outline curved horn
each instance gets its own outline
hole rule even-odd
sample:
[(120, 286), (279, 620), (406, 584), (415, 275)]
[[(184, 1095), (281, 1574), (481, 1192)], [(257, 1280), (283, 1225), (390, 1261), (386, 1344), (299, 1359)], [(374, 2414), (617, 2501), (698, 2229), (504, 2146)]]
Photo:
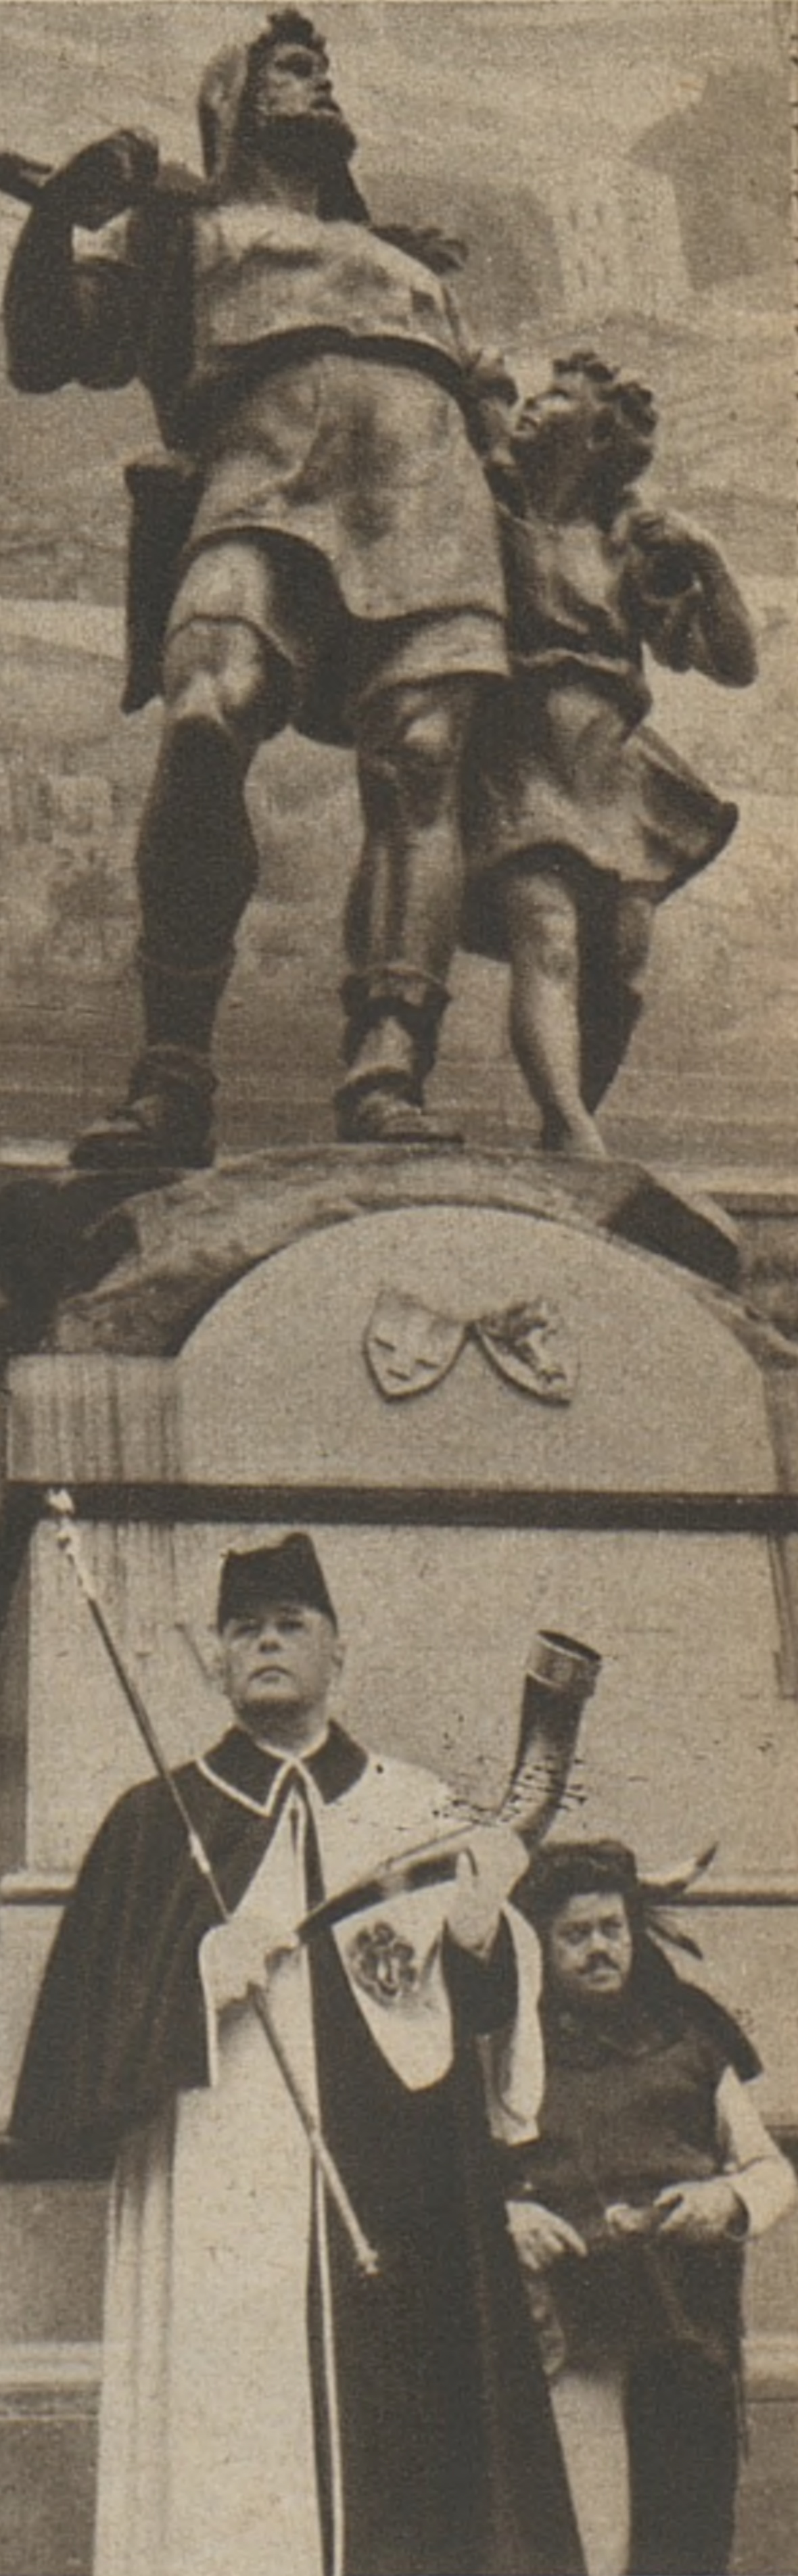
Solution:
[(501, 1809), (502, 1819), (512, 1824), (531, 1848), (542, 1840), (560, 1805), (571, 1768), (583, 1711), (597, 1684), (603, 1658), (595, 1649), (560, 1631), (544, 1630), (535, 1639), (524, 1683), (519, 1734), (510, 1785)]
[(718, 1851), (719, 1845), (716, 1839), (688, 1862), (677, 1864), (664, 1874), (655, 1878), (643, 1872), (639, 1873), (641, 1889), (646, 1900), (652, 1904), (674, 1904), (710, 1866)]
[(458, 1799), (449, 1829), (402, 1854), (388, 1855), (366, 1877), (333, 1894), (311, 1909), (298, 1928), (301, 1940), (311, 1939), (321, 1930), (384, 1900), (389, 1895), (443, 1881), (455, 1875), (457, 1859), (475, 1828), (501, 1822), (510, 1825), (530, 1850), (542, 1839), (561, 1801), (573, 1758), (584, 1704), (596, 1685), (602, 1659), (595, 1650), (557, 1631), (544, 1631), (535, 1640), (524, 1682), (518, 1742), (509, 1787), (498, 1809), (488, 1810)]

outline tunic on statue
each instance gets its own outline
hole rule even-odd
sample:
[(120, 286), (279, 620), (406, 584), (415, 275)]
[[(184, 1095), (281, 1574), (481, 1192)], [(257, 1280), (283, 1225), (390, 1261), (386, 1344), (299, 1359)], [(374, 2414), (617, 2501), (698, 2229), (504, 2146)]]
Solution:
[[(296, 674), (293, 720), (302, 731), (344, 740), (348, 665), (374, 627), (403, 627), (398, 679), (506, 671), (503, 580), (494, 508), (466, 424), (473, 359), (451, 290), (422, 263), (366, 226), (257, 202), (213, 203), (164, 191), (145, 208), (111, 226), (79, 268), (86, 321), (83, 379), (95, 385), (141, 378), (152, 397), (168, 452), (129, 471), (136, 506), (131, 551), (129, 708), (158, 689), (161, 638), (179, 580), (196, 555), (227, 540), (266, 541), (285, 578), (285, 607), (267, 631)], [(328, 649), (308, 679), (301, 644), (322, 619), (329, 626)]]
[(513, 685), (487, 701), (474, 729), (466, 797), (466, 833), (469, 873), (465, 944), (503, 958), (507, 953), (497, 874), (517, 862), (548, 864), (555, 853), (570, 862), (588, 904), (626, 884), (659, 903), (720, 854), (737, 822), (737, 807), (716, 795), (644, 720), (652, 702), (643, 671), (643, 647), (674, 671), (689, 669), (697, 605), (693, 578), (685, 572), (683, 588), (659, 589), (656, 554), (647, 539), (645, 514), (627, 508), (608, 531), (588, 520), (550, 524), (528, 505), (525, 517), (501, 509), (508, 592)]
[[(113, 2173), (95, 2576), (218, 2576), (234, 2530), (236, 2576), (580, 2576), (582, 2562), (541, 2369), (504, 2220), (486, 2111), (505, 2144), (530, 2136), (541, 2085), (535, 1936), (508, 1907), (492, 1962), (485, 1966), (447, 1940), (441, 1887), (390, 1897), (285, 1956), (269, 1983), (271, 2012), (381, 2265), (376, 2281), (360, 2277), (338, 2216), (317, 2183), (298, 2122), (250, 2006), (223, 1998), (225, 1940), (162, 1783), (130, 1791), (108, 1818), (86, 1862), (51, 1958), (18, 2090), (11, 2135), (20, 2174)], [(304, 1763), (277, 1762), (234, 1728), (208, 1757), (177, 1776), (230, 1908), (263, 1925), (264, 1947), (313, 1902), (444, 1827), (448, 1794), (426, 1773), (368, 1755), (337, 1728)]]

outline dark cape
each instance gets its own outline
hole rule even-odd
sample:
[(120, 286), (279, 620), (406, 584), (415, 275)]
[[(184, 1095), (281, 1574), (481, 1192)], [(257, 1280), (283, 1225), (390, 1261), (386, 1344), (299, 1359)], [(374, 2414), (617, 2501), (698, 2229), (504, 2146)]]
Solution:
[[(482, 2093), (476, 2037), (510, 2018), (515, 2000), (511, 1944), (500, 1939), (492, 1965), (484, 1969), (450, 1945), (446, 1962), (456, 2038), (453, 2066), (443, 2079), (414, 2093), (405, 2088), (376, 2045), (350, 1991), (333, 1939), (325, 1933), (312, 1946), (312, 1976), (322, 2125), (360, 2218), (381, 2256), (378, 2280), (360, 2283), (335, 2210), (329, 2228), (347, 2530), (344, 2576), (582, 2576), (583, 2564), (543, 2377), (504, 2214)], [(205, 2017), (197, 1961), (199, 1943), (216, 1918), (211, 1894), (188, 1850), (182, 1825), (164, 1785), (156, 1780), (130, 1791), (114, 1808), (89, 1852), (51, 1954), (24, 2061), (6, 2148), (6, 2176), (108, 2176), (121, 2143), (180, 2090), (208, 2083)], [(207, 1759), (228, 1793), (192, 1763), (175, 1775), (231, 1910), (239, 1904), (267, 1848), (276, 1821), (238, 1799), (264, 1800), (278, 1765), (234, 1729)], [(364, 1768), (365, 1755), (335, 1728), (309, 1765), (325, 1803), (351, 1789)], [(308, 2341), (314, 2390), (319, 2337), (312, 2263), (308, 2283)], [(321, 2519), (325, 2523), (324, 2423), (318, 2405), (317, 2446)]]

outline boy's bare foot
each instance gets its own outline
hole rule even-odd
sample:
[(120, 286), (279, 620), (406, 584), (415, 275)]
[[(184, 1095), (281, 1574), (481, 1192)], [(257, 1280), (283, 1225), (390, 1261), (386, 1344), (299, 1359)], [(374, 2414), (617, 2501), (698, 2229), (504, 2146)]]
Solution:
[(594, 1160), (608, 1160), (608, 1151), (595, 1121), (586, 1109), (567, 1118), (550, 1112), (544, 1118), (541, 1133), (541, 1147), (544, 1152), (563, 1154), (571, 1157)]

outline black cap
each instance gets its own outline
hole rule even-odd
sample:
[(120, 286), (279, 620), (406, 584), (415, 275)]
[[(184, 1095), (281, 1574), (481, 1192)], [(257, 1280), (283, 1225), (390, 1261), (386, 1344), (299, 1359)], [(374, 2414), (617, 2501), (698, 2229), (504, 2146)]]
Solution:
[(619, 1840), (606, 1838), (582, 1842), (552, 1842), (537, 1853), (524, 1884), (524, 1909), (538, 1929), (543, 1929), (572, 1896), (608, 1892), (621, 1895), (633, 1908), (642, 1902), (645, 1891), (641, 1888), (634, 1852)]
[(229, 1620), (251, 1617), (272, 1605), (293, 1603), (322, 1612), (337, 1627), (336, 1615), (312, 1540), (305, 1532), (295, 1532), (277, 1542), (246, 1550), (230, 1550), (222, 1563), (217, 1610), (217, 1626), (221, 1630)]

